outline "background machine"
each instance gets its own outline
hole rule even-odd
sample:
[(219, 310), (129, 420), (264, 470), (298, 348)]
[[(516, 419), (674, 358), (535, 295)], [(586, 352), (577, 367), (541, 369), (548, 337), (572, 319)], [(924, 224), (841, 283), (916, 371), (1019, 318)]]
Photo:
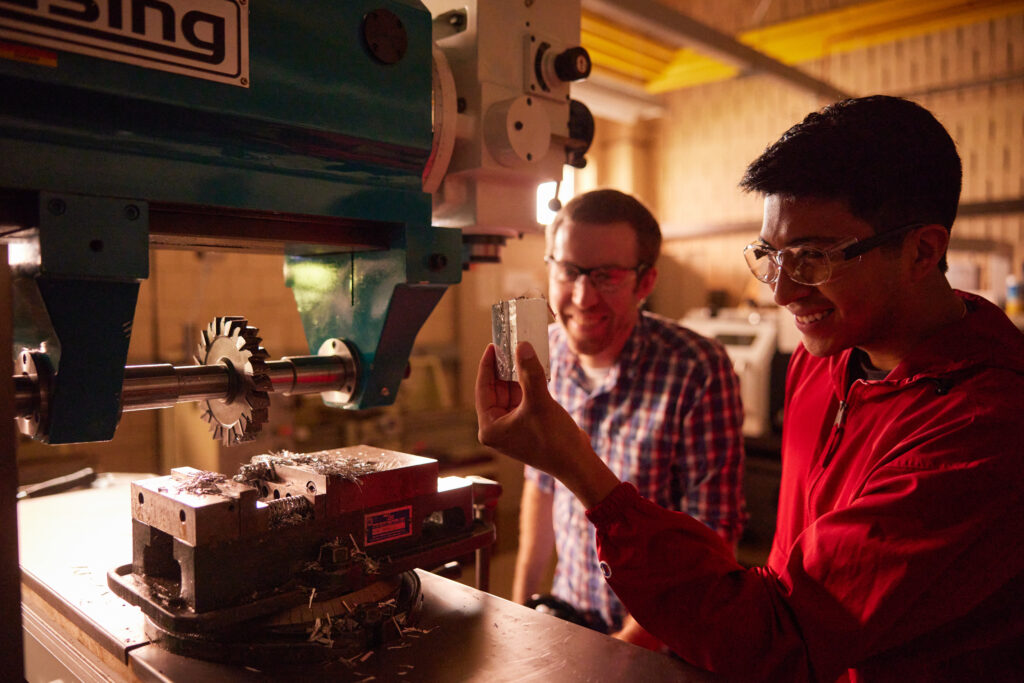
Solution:
[[(333, 407), (358, 409), (388, 404), (395, 399), (417, 331), (466, 264), (496, 260), (504, 240), (538, 227), (533, 216), (537, 183), (560, 178), (564, 163), (581, 167), (594, 130), (589, 111), (570, 97), (569, 84), (589, 74), (589, 57), (579, 45), (578, 2), (364, 0), (292, 2), (272, 0), (0, 0), (0, 232), (11, 268), (3, 273), (2, 339), (11, 339), (11, 383), (1, 391), (4, 430), (0, 592), (4, 643), (21, 642), (15, 489), (17, 469), (12, 427), (51, 445), (111, 439), (122, 412), (201, 400), (214, 437), (229, 445), (253, 437), (267, 417), (268, 392), (319, 393)], [(193, 365), (125, 365), (140, 281), (147, 277), (150, 248), (222, 249), (284, 254), (286, 284), (293, 290), (310, 355), (273, 360), (246, 318), (223, 314), (203, 332)], [(337, 501), (346, 484), (334, 471), (310, 470), (307, 463), (277, 463), (277, 474), (224, 485), (216, 492), (187, 489), (195, 472), (179, 471), (166, 482), (132, 484), (136, 553), (132, 568), (158, 576), (176, 562), (179, 597), (191, 608), (239, 606), (239, 600), (202, 561), (245, 563), (244, 547), (205, 560), (197, 547), (226, 533), (221, 514), (246, 527), (243, 537), (281, 554), (283, 545), (267, 535), (269, 507), (284, 494), (326, 515), (328, 534), (350, 510)], [(482, 483), (436, 485), (428, 462), (407, 462), (394, 471), (379, 471), (380, 505), (395, 511), (404, 499), (422, 520), (437, 515), (437, 529), (451, 528), (451, 510), (463, 510), (462, 525), (469, 535), (470, 511), (495, 495)], [(287, 530), (289, 542), (321, 557), (325, 538)], [(334, 565), (366, 549), (356, 539), (331, 553)], [(5, 673), (21, 669), (20, 648), (5, 647)], [(403, 571), (414, 564), (388, 556), (368, 558)], [(160, 614), (151, 620), (172, 633), (182, 620)], [(165, 537), (192, 538), (194, 556), (174, 546)], [(221, 499), (227, 489), (246, 509), (242, 513)], [(415, 558), (419, 548), (407, 541), (396, 553)], [(430, 528), (417, 528), (416, 538), (431, 546)]]

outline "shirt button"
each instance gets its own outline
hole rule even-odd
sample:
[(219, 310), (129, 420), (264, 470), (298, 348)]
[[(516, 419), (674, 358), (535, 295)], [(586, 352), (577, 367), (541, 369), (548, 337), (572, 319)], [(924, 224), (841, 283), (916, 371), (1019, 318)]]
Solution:
[(611, 568), (606, 561), (601, 561), (599, 564), (599, 568), (606, 579), (611, 578), (612, 572)]

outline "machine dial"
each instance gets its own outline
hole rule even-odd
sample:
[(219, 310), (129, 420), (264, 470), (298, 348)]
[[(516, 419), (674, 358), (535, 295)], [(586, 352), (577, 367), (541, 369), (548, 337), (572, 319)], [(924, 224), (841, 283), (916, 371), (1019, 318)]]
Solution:
[(565, 84), (585, 79), (590, 75), (592, 64), (589, 54), (585, 48), (578, 46), (568, 48), (559, 52), (556, 47), (547, 42), (540, 42), (536, 49), (534, 60), (534, 77), (541, 90), (547, 93), (552, 93)]
[(582, 47), (572, 47), (558, 54), (554, 60), (554, 69), (555, 73), (561, 81), (570, 82), (581, 80), (586, 78), (590, 75), (592, 63), (587, 50)]

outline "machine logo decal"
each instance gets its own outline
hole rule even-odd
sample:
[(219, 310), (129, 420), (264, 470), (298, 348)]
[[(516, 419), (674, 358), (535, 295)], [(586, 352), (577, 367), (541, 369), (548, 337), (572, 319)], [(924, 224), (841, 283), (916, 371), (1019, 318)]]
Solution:
[(244, 0), (0, 0), (0, 37), (32, 45), (56, 49), (149, 68), (246, 87), (249, 83), (248, 28), (248, 3)]
[(404, 506), (404, 507), (381, 511), (365, 515), (365, 545), (367, 546), (412, 535), (412, 506)]
[(0, 42), (0, 58), (29, 63), (53, 68), (57, 66), (57, 56), (55, 52), (21, 44), (4, 42)]

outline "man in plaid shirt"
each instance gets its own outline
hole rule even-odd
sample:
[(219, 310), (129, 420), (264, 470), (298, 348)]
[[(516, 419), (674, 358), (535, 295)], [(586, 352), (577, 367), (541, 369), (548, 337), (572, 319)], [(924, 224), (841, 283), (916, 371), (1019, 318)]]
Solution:
[[(551, 393), (590, 437), (592, 447), (619, 478), (634, 483), (641, 494), (663, 507), (683, 511), (701, 520), (735, 547), (745, 520), (742, 492), (742, 411), (738, 381), (725, 350), (717, 343), (659, 316), (639, 310), (656, 283), (661, 234), (657, 221), (637, 199), (613, 190), (599, 190), (576, 197), (561, 210), (547, 230), (546, 243), (550, 299), (559, 321), (550, 327)], [(608, 586), (598, 565), (593, 527), (586, 519), (583, 506), (567, 488), (546, 474), (527, 466), (520, 515), (520, 537), (512, 599), (524, 603), (539, 588), (554, 548), (558, 558), (552, 595), (570, 604), (590, 624), (621, 639), (656, 650), (661, 645), (630, 617)]]

